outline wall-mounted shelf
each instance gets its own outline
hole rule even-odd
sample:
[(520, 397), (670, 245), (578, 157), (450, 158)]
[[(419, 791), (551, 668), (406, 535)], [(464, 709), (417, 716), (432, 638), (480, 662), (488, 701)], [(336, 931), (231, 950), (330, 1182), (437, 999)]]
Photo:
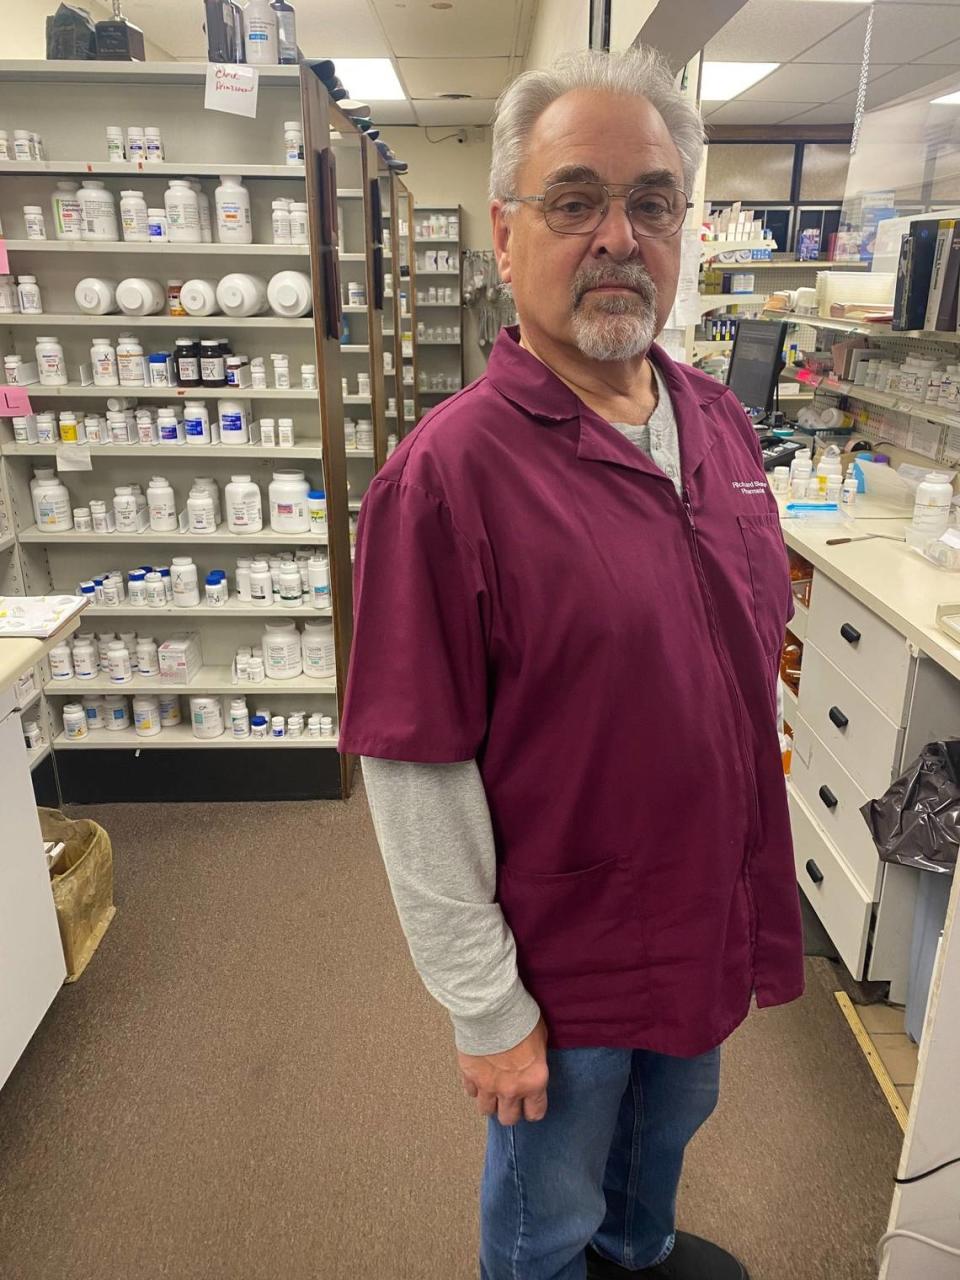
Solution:
[(702, 315), (714, 310), (726, 309), (736, 305), (757, 305), (766, 302), (768, 295), (757, 293), (741, 294), (732, 293), (728, 294), (699, 294), (699, 310)]
[(145, 316), (72, 314), (61, 315), (43, 313), (0, 315), (0, 328), (8, 325), (54, 330), (58, 327), (84, 326), (95, 329), (128, 328), (174, 328), (182, 330), (203, 329), (229, 330), (233, 329), (296, 328), (312, 330), (314, 321), (310, 318), (289, 318), (272, 315), (239, 318), (220, 315), (173, 317), (166, 315)]
[(893, 330), (889, 322), (850, 321), (843, 319), (826, 318), (816, 315), (810, 316), (796, 313), (776, 311), (766, 311), (764, 317), (772, 319), (782, 319), (797, 325), (806, 325), (816, 328), (884, 337), (925, 339), (930, 342), (938, 342), (948, 344), (960, 343), (960, 332), (952, 331), (913, 331)]
[[(235, 739), (226, 732), (220, 737), (211, 739), (197, 739), (189, 725), (180, 725), (162, 729), (160, 733), (151, 737), (138, 736), (133, 728), (120, 730), (92, 730), (87, 737), (79, 740), (68, 740), (61, 733), (55, 740), (56, 750), (133, 749), (250, 749), (273, 750), (308, 749), (337, 749), (338, 736), (316, 738), (305, 736), (298, 738)], [(262, 690), (263, 684), (253, 686), (236, 686), (237, 689)]]
[(115, 606), (91, 605), (85, 611), (84, 617), (111, 618), (136, 617), (174, 617), (183, 620), (185, 625), (189, 625), (189, 620), (196, 616), (203, 618), (271, 618), (284, 617), (309, 619), (330, 617), (333, 612), (329, 609), (318, 610), (306, 604), (293, 607), (278, 605), (259, 606), (240, 601), (234, 596), (224, 604), (216, 606), (202, 604), (188, 607), (169, 605), (158, 607), (122, 605)]
[(44, 742), (34, 748), (28, 748), (26, 752), (29, 766), (31, 772), (51, 753), (51, 744)]
[(52, 398), (60, 399), (130, 397), (141, 399), (174, 401), (179, 400), (247, 399), (254, 400), (294, 400), (317, 401), (318, 391), (299, 388), (282, 389), (276, 388), (192, 387), (116, 386), (108, 387), (89, 385), (46, 386), (40, 383), (33, 383), (24, 388), (31, 399)]
[(231, 666), (202, 666), (193, 681), (186, 683), (154, 677), (134, 676), (132, 680), (118, 685), (102, 674), (88, 679), (71, 678), (47, 681), (43, 691), (49, 695), (67, 695), (104, 693), (122, 695), (128, 693), (208, 694), (259, 695), (287, 693), (300, 694), (310, 693), (336, 694), (336, 677), (316, 679), (305, 676), (284, 680), (269, 679), (255, 684), (233, 682)]
[(326, 534), (306, 533), (279, 533), (269, 529), (247, 534), (232, 534), (224, 524), (214, 533), (177, 532), (161, 533), (148, 530), (142, 533), (108, 533), (78, 532), (74, 529), (61, 533), (44, 531), (32, 526), (18, 533), (19, 541), (23, 544), (31, 543), (51, 546), (88, 544), (165, 545), (185, 544), (197, 550), (205, 545), (252, 545), (257, 544), (269, 546), (324, 545), (327, 541)]
[[(0, 79), (11, 82), (47, 83), (59, 86), (67, 82), (91, 84), (182, 85), (201, 85), (205, 83), (208, 66), (206, 62), (139, 62), (67, 60), (24, 60), (0, 60)], [(260, 85), (295, 87), (300, 77), (300, 65), (266, 65), (258, 67)]]
[[(18, 252), (122, 255), (129, 254), (159, 255), (164, 256), (197, 255), (205, 257), (230, 256), (252, 256), (309, 257), (309, 247), (305, 245), (280, 245), (269, 243), (242, 244), (157, 242), (40, 240), (17, 239), (6, 241), (8, 250)], [(182, 317), (187, 321), (194, 317)]]
[(783, 377), (818, 390), (833, 392), (864, 403), (921, 418), (930, 422), (954, 428), (960, 428), (960, 413), (951, 413), (934, 405), (930, 405), (904, 397), (876, 391), (867, 387), (861, 387), (847, 381), (812, 374), (805, 370), (788, 368), (783, 373)]
[[(77, 161), (47, 160), (43, 161), (0, 162), (0, 175), (47, 174), (52, 176), (78, 174), (100, 177), (114, 176), (123, 177), (133, 175), (141, 177), (198, 177), (241, 176), (245, 178), (287, 178), (303, 180), (305, 173), (304, 165), (271, 165), (167, 161), (159, 162), (137, 161)], [(0, 76), (10, 80), (10, 75), (0, 69)]]
[[(322, 445), (315, 443), (299, 443), (291, 447), (280, 449), (252, 444), (243, 446), (172, 444), (142, 445), (138, 444), (118, 445), (83, 445), (96, 457), (124, 457), (148, 460), (152, 458), (194, 458), (268, 460), (277, 461), (285, 457), (304, 459), (322, 459)], [(69, 450), (77, 446), (58, 444), (24, 444), (13, 442), (0, 446), (4, 454), (10, 456), (39, 457), (56, 456), (62, 450)], [(101, 535), (108, 538), (117, 535)]]

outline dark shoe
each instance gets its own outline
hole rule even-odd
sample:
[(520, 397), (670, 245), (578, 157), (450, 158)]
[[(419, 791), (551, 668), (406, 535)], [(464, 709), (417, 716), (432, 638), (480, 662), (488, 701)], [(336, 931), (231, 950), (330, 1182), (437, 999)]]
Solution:
[(624, 1280), (628, 1277), (641, 1277), (647, 1280), (750, 1280), (745, 1267), (733, 1256), (718, 1246), (688, 1233), (678, 1232), (673, 1249), (665, 1261), (656, 1266), (632, 1271), (602, 1257), (591, 1249), (587, 1250), (587, 1280)]

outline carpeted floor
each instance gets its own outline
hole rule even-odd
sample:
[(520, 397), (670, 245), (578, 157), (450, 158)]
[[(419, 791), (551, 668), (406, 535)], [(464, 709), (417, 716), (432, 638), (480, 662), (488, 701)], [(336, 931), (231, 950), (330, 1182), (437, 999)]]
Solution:
[[(346, 802), (257, 805), (109, 806), (90, 811), (114, 837), (118, 915), (81, 982), (64, 987), (0, 1096), (0, 1276), (8, 1280), (466, 1280), (476, 1275), (476, 1188), (482, 1157), (483, 1130), (458, 1088), (445, 1016), (421, 990), (396, 923), (362, 791)], [(831, 964), (810, 959), (808, 995), (792, 1007), (756, 1014), (725, 1049), (722, 1106), (691, 1148), (681, 1192), (680, 1223), (739, 1251), (755, 1280), (873, 1280), (872, 1245), (884, 1229), (901, 1137), (897, 1126), (835, 1005)]]

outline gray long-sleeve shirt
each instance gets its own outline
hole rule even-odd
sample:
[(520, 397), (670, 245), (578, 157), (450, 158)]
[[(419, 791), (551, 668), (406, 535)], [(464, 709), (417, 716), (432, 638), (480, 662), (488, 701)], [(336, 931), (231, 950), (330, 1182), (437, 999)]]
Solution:
[[(415, 964), (428, 990), (451, 1014), (458, 1049), (476, 1056), (511, 1049), (533, 1030), (539, 1018), (539, 1007), (523, 985), (518, 972), (514, 939), (496, 900), (497, 857), (489, 809), (479, 769), (474, 760), (440, 765), (362, 757), (362, 766), (371, 813), (401, 923)], [(676, 420), (666, 385), (655, 369), (660, 399), (646, 425), (612, 424), (655, 461), (681, 491), (680, 452)]]

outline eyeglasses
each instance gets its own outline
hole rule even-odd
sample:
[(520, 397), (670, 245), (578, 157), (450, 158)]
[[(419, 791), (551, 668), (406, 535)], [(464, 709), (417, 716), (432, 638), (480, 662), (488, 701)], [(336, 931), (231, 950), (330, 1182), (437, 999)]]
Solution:
[(546, 188), (543, 195), (510, 197), (516, 202), (540, 205), (547, 226), (556, 233), (567, 235), (588, 235), (595, 231), (608, 213), (612, 197), (623, 198), (627, 215), (635, 232), (644, 237), (663, 238), (676, 234), (682, 226), (687, 210), (693, 207), (685, 192), (672, 185), (615, 186), (592, 181), (574, 182), (553, 183)]

